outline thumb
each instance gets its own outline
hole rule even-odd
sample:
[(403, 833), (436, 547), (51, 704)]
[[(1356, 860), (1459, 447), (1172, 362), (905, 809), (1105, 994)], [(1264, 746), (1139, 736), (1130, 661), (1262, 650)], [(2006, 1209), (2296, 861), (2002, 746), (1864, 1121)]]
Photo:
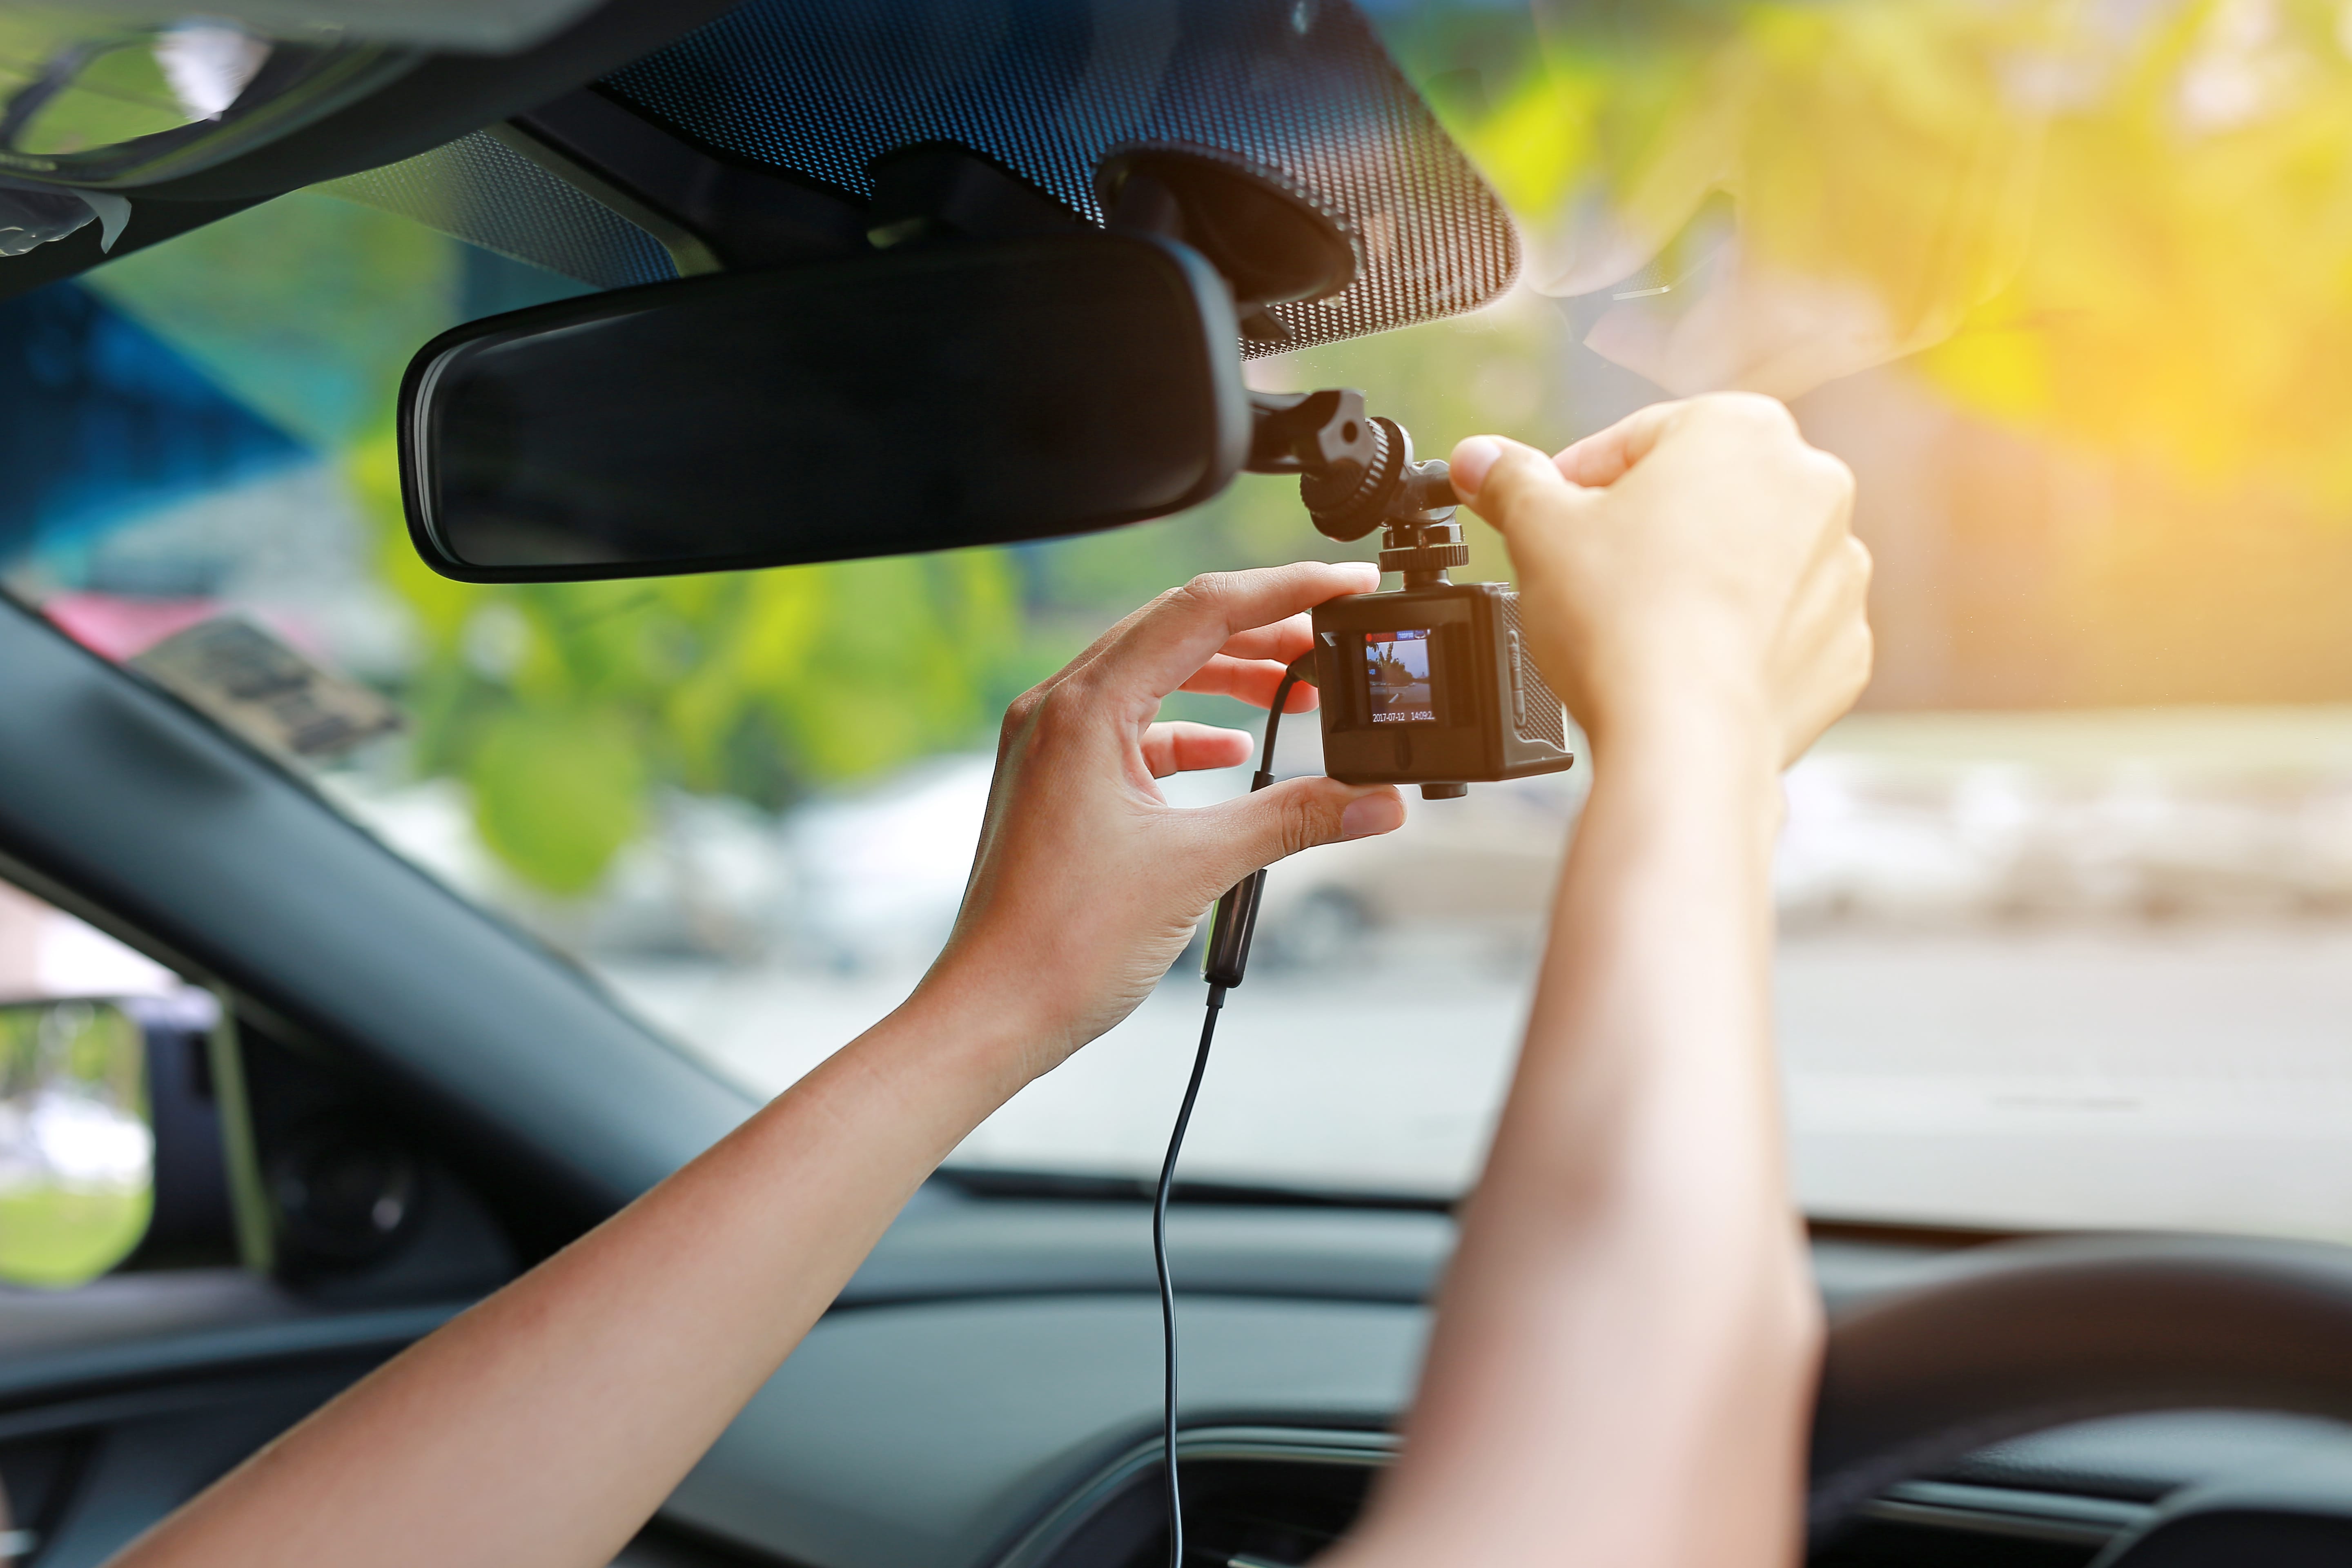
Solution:
[(1217, 847), (1219, 886), (1228, 886), (1259, 868), (1307, 847), (1336, 841), (1388, 833), (1402, 824), (1406, 813), (1401, 794), (1391, 785), (1354, 786), (1321, 776), (1295, 778), (1215, 805), (1197, 808), (1195, 814)]
[(1550, 458), (1532, 447), (1503, 437), (1480, 435), (1467, 438), (1456, 446), (1449, 468), (1454, 489), (1473, 510), (1508, 539), (1515, 525), (1525, 525), (1538, 516), (1576, 505), (1583, 491), (1567, 479)]

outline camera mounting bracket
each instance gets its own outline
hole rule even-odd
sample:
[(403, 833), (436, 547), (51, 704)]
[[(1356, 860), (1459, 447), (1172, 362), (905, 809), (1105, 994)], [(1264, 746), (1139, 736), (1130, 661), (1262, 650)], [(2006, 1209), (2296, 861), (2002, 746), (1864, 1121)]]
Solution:
[(1305, 394), (1252, 393), (1253, 437), (1246, 469), (1255, 473), (1299, 473), (1302, 501), (1318, 531), (1338, 541), (1358, 540), (1377, 528), (1383, 531), (1381, 569), (1403, 573), (1408, 587), (1444, 583), (1448, 570), (1466, 564), (1468, 553), (1454, 515), (1458, 503), (1444, 460), (1414, 461), (1411, 435), (1393, 420), (1366, 415), (1362, 394), (1353, 389), (1328, 389)]
[(1083, 232), (1088, 226), (1079, 215), (992, 158), (954, 142), (929, 142), (898, 146), (875, 157), (866, 167), (873, 192), (866, 216), (868, 242), (877, 249), (914, 241), (962, 237), (1007, 238), (1029, 235)]

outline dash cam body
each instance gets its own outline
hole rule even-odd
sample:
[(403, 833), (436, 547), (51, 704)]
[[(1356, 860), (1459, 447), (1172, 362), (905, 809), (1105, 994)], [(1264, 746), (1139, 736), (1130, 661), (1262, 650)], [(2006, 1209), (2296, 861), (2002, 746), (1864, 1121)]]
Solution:
[(1562, 705), (1528, 656), (1520, 631), (1517, 595), (1502, 584), (1439, 583), (1328, 601), (1313, 612), (1325, 769), (1330, 776), (1349, 784), (1414, 783), (1439, 798), (1460, 792), (1447, 787), (1552, 773), (1572, 765)]
[(1467, 563), (1446, 463), (1414, 461), (1410, 436), (1391, 420), (1366, 415), (1360, 392), (1336, 389), (1303, 395), (1253, 394), (1255, 422), (1249, 466), (1254, 471), (1300, 474), (1301, 500), (1319, 532), (1349, 541), (1382, 530), (1381, 571), (1402, 574), (1402, 589), (1334, 599), (1312, 613), (1326, 772), (1347, 784), (1419, 784), (1425, 798), (1459, 797), (1468, 785), (1562, 770), (1572, 766), (1564, 709), (1528, 656), (1520, 632), (1518, 595), (1501, 584), (1449, 582), (1448, 572)]
[[(1326, 773), (1346, 784), (1418, 784), (1425, 800), (1464, 797), (1468, 786), (1571, 768), (1565, 709), (1528, 656), (1521, 631), (1518, 595), (1498, 583), (1452, 584), (1447, 573), (1467, 563), (1447, 464), (1414, 461), (1409, 435), (1392, 421), (1366, 415), (1360, 392), (1331, 389), (1307, 394), (1251, 393), (1254, 424), (1249, 471), (1299, 475), (1301, 500), (1319, 532), (1348, 542), (1381, 530), (1381, 570), (1402, 575), (1402, 588), (1329, 600), (1313, 610), (1313, 682), (1318, 686)], [(1216, 905), (1202, 961), (1213, 1016), (1226, 990), (1242, 981), (1265, 874), (1262, 868), (1229, 889)], [(1253, 790), (1271, 784), (1279, 695)], [(1295, 662), (1280, 691), (1306, 671)]]

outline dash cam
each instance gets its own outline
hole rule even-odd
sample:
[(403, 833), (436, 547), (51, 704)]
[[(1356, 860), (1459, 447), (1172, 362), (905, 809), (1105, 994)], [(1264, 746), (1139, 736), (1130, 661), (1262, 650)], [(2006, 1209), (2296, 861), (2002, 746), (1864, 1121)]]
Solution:
[(1252, 471), (1300, 473), (1302, 500), (1318, 531), (1349, 541), (1382, 529), (1381, 571), (1401, 574), (1402, 588), (1330, 600), (1312, 612), (1325, 764), (1328, 774), (1349, 784), (1418, 784), (1425, 799), (1459, 798), (1469, 784), (1560, 771), (1572, 766), (1564, 709), (1525, 650), (1517, 595), (1502, 584), (1450, 582), (1448, 573), (1468, 561), (1445, 462), (1414, 462), (1410, 437), (1395, 421), (1365, 415), (1360, 393), (1329, 390), (1306, 395), (1255, 394)]

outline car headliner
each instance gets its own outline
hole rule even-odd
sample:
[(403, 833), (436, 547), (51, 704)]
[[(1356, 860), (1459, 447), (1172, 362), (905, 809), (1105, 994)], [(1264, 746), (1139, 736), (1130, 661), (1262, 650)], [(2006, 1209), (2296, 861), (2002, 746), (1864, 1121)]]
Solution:
[[(810, 0), (699, 0), (672, 6), (614, 0), (553, 39), (512, 58), (436, 56), (363, 101), (196, 174), (128, 190), (133, 215), (113, 254), (157, 243), (279, 194), (315, 185), (404, 212), (466, 240), (605, 288), (666, 276), (583, 250), (583, 218), (666, 247), (677, 272), (787, 264), (862, 247), (870, 159), (899, 146), (949, 141), (999, 163), (1087, 222), (1102, 219), (1092, 171), (1115, 148), (1174, 142), (1252, 160), (1298, 184), (1357, 237), (1358, 275), (1334, 298), (1275, 307), (1297, 347), (1470, 310), (1499, 296), (1517, 273), (1519, 243), (1508, 216), (1396, 68), (1369, 22), (1349, 5), (1280, 5), (1263, 0), (1182, 0), (1148, 14), (1024, 1), (979, 9), (950, 0), (883, 0), (852, 8)], [(109, 259), (93, 227), (0, 266), (0, 298), (69, 276)]]
[(134, 214), (111, 252), (101, 249), (96, 225), (0, 264), (0, 299), (90, 269), (119, 255), (163, 241), (277, 195), (412, 156), (591, 80), (728, 11), (735, 0), (611, 0), (552, 37), (514, 56), (437, 54), (373, 95), (274, 142), (199, 172), (127, 190)]

